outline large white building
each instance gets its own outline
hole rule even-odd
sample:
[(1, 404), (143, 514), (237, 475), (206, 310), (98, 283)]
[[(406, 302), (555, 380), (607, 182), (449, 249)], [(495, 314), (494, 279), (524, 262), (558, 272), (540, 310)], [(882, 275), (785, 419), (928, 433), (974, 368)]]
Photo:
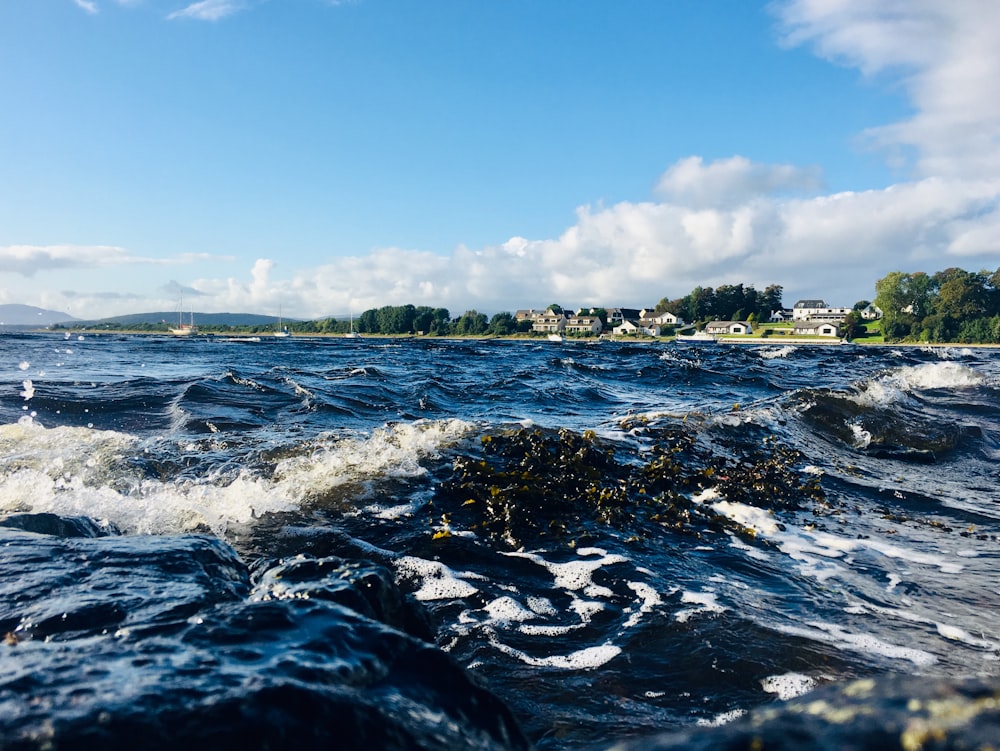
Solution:
[(829, 321), (840, 322), (851, 312), (852, 308), (836, 308), (830, 307), (822, 300), (799, 300), (793, 307), (793, 321)]

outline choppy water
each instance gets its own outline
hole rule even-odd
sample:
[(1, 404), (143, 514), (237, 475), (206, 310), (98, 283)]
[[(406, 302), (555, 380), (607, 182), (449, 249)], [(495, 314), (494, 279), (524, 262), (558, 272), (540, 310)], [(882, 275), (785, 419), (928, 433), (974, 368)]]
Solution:
[[(275, 706), (309, 726), (341, 720), (347, 704), (370, 712), (341, 743), (370, 744), (376, 730), (421, 746), (518, 747), (518, 726), (538, 749), (597, 748), (666, 729), (724, 722), (761, 705), (843, 678), (894, 672), (940, 676), (1000, 674), (1000, 584), (996, 572), (1000, 511), (1000, 350), (921, 349), (474, 341), (300, 339), (250, 342), (107, 336), (6, 335), (0, 338), (0, 515), (0, 634), (0, 746), (35, 748), (54, 738), (118, 748), (136, 747), (136, 734), (155, 720), (171, 740), (208, 745), (215, 732), (255, 748)], [(511, 717), (476, 683), (454, 689), (470, 673), (511, 710)]]

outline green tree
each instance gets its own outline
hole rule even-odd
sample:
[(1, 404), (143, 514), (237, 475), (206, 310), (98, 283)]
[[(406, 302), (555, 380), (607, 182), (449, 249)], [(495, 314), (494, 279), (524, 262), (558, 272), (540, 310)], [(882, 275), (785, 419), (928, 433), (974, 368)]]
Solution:
[(864, 327), (861, 323), (859, 315), (854, 312), (847, 314), (842, 322), (841, 329), (843, 338), (850, 340), (858, 337), (865, 331)]
[(498, 312), (490, 320), (488, 328), (489, 333), (499, 336), (511, 335), (517, 331), (517, 323), (513, 315), (509, 312)]
[(769, 320), (772, 313), (783, 309), (782, 294), (783, 296), (783, 286), (776, 284), (771, 284), (765, 288), (764, 292), (760, 296), (759, 303), (757, 308), (760, 318), (764, 320)]
[(936, 311), (942, 315), (957, 321), (985, 317), (990, 309), (990, 301), (989, 282), (986, 272), (971, 273), (961, 269), (951, 268), (933, 275), (937, 290)]
[(374, 309), (370, 309), (363, 312), (355, 321), (355, 328), (361, 333), (380, 333), (377, 317), (377, 311)]
[(469, 310), (455, 320), (453, 329), (456, 334), (463, 335), (480, 335), (486, 333), (488, 326), (487, 316), (474, 310)]
[(883, 312), (883, 334), (887, 340), (903, 338), (911, 332), (914, 323), (921, 319), (929, 307), (930, 278), (925, 273), (911, 274), (894, 271), (877, 281), (875, 303)]

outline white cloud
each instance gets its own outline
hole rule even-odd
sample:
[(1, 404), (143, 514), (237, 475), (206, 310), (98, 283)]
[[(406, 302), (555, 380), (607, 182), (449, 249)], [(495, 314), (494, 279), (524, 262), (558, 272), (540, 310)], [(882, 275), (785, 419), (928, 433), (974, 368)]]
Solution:
[(1000, 4), (992, 0), (962, 0), (953, 3), (936, 0), (837, 0), (790, 0), (776, 6), (788, 44), (810, 44), (821, 57), (861, 69), (867, 76), (882, 73), (899, 80), (914, 110), (913, 117), (868, 131), (872, 143), (892, 154), (913, 154), (916, 176), (987, 177), (1000, 173), (1000, 99), (994, 93), (1000, 77)]
[[(290, 278), (276, 278), (277, 263), (258, 259), (246, 280), (199, 280), (196, 285), (217, 310), (275, 310), (281, 304), (287, 314), (314, 317), (395, 304), (442, 306), (457, 314), (472, 307), (487, 313), (558, 302), (565, 305), (649, 305), (664, 297), (681, 297), (697, 285), (716, 286), (723, 283), (782, 284), (788, 298), (823, 297), (843, 306), (874, 295), (874, 282), (890, 270), (933, 270), (973, 262), (989, 269), (1000, 265), (1000, 244), (989, 244), (1000, 235), (1000, 180), (963, 181), (933, 178), (880, 190), (805, 198), (751, 194), (742, 205), (707, 208), (664, 202), (621, 203), (602, 208), (580, 207), (575, 223), (557, 238), (538, 240), (515, 237), (502, 244), (475, 250), (460, 246), (448, 255), (396, 248), (379, 249), (368, 255), (343, 258), (318, 268), (295, 270)], [(750, 165), (766, 174), (767, 165)]]
[(126, 249), (109, 246), (85, 246), (59, 245), (49, 246), (12, 245), (0, 247), (0, 270), (30, 276), (42, 271), (71, 268), (101, 268), (129, 262), (130, 257)]
[(245, 9), (247, 4), (239, 0), (200, 0), (168, 15), (168, 20), (173, 20), (181, 18), (190, 18), (198, 20), (216, 21)]
[(744, 157), (736, 156), (705, 165), (701, 157), (693, 156), (681, 160), (672, 166), (661, 176), (656, 189), (659, 194), (676, 203), (692, 206), (705, 207), (734, 206), (764, 195), (805, 192), (814, 192), (822, 186), (819, 168), (804, 168), (791, 165), (767, 165), (754, 163)]
[(233, 261), (232, 256), (218, 256), (206, 253), (184, 253), (168, 258), (153, 258), (138, 256), (121, 247), (109, 246), (66, 245), (18, 245), (0, 246), (0, 273), (7, 272), (29, 277), (42, 272), (64, 269), (103, 269), (133, 265), (168, 266), (214, 261)]
[(93, 0), (74, 0), (74, 2), (79, 8), (92, 15), (98, 13), (98, 8), (96, 4)]
[[(760, 181), (760, 193), (745, 192), (743, 203), (732, 205), (732, 192), (721, 190), (722, 205), (686, 205), (675, 202), (623, 202), (607, 207), (580, 207), (574, 223), (557, 238), (535, 240), (518, 237), (482, 249), (457, 248), (447, 254), (400, 248), (377, 249), (368, 254), (342, 258), (314, 268), (288, 268), (267, 257), (255, 260), (242, 277), (200, 278), (185, 283), (184, 299), (197, 297), (197, 310), (275, 313), (281, 308), (287, 317), (343, 316), (383, 305), (408, 303), (448, 308), (454, 316), (471, 307), (487, 313), (558, 302), (563, 305), (648, 306), (663, 297), (681, 297), (697, 285), (714, 286), (725, 283), (782, 284), (787, 304), (801, 297), (820, 297), (841, 306), (874, 296), (874, 282), (892, 270), (935, 271), (954, 265), (975, 270), (1000, 266), (1000, 179), (928, 178), (883, 189), (808, 197), (774, 195), (772, 179)], [(0, 249), (0, 267), (27, 275), (45, 270), (71, 267), (97, 269), (113, 265), (176, 263), (178, 259), (140, 259), (119, 248), (99, 248), (14, 246)], [(172, 308), (181, 285), (174, 282), (140, 304), (131, 299), (110, 299), (97, 293), (55, 296), (50, 292), (31, 302), (83, 317)], [(779, 175), (783, 168), (730, 159), (717, 163), (683, 160), (665, 170), (666, 183), (696, 162), (698, 174), (713, 177), (740, 163), (740, 174)]]

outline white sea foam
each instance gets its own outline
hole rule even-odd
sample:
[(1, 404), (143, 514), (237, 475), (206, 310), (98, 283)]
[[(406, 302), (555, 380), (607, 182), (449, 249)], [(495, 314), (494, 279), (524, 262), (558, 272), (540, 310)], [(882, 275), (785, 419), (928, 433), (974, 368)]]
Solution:
[(728, 609), (718, 603), (716, 594), (710, 591), (696, 592), (685, 591), (682, 595), (681, 602), (687, 604), (693, 604), (699, 607), (685, 609), (677, 612), (674, 616), (675, 620), (682, 623), (687, 622), (692, 616), (704, 613), (717, 614), (724, 612)]
[(531, 610), (522, 606), (515, 598), (508, 596), (503, 596), (493, 600), (484, 607), (484, 611), (496, 622), (503, 623), (519, 623), (537, 618), (537, 614)]
[(870, 407), (883, 407), (902, 400), (911, 392), (935, 389), (976, 387), (984, 384), (987, 380), (981, 373), (965, 365), (950, 361), (941, 361), (899, 368), (876, 379), (867, 382), (860, 393), (852, 397), (860, 405)]
[(781, 551), (800, 563), (801, 572), (823, 581), (831, 577), (844, 573), (845, 566), (833, 563), (831, 559), (843, 559), (845, 554), (861, 550), (869, 550), (887, 557), (939, 569), (942, 573), (957, 574), (963, 570), (962, 564), (937, 554), (924, 553), (873, 538), (861, 539), (843, 537), (830, 533), (807, 529), (783, 528), (769, 511), (745, 504), (723, 500), (716, 489), (708, 489), (692, 497), (696, 503), (711, 504), (712, 509), (750, 530), (756, 535), (774, 542)]
[(768, 348), (760, 350), (760, 356), (765, 359), (785, 358), (789, 355), (797, 350), (797, 347), (790, 345), (785, 345), (785, 346), (773, 348)]
[(965, 347), (922, 347), (921, 350), (926, 353), (932, 354), (943, 360), (950, 360), (959, 357), (970, 357), (974, 354), (971, 348)]
[(540, 555), (521, 551), (504, 553), (509, 556), (528, 559), (548, 570), (551, 574), (557, 588), (575, 592), (582, 591), (589, 597), (610, 597), (613, 593), (606, 587), (595, 585), (592, 580), (593, 573), (604, 566), (627, 562), (626, 558), (620, 555), (608, 554), (603, 550), (595, 548), (581, 548), (577, 552), (581, 559), (564, 563), (555, 563), (547, 561)]
[(656, 590), (647, 584), (639, 582), (628, 582), (627, 586), (636, 593), (641, 603), (638, 611), (631, 614), (629, 618), (624, 625), (625, 628), (630, 628), (638, 625), (641, 621), (643, 616), (651, 612), (657, 606), (662, 604), (662, 600)]
[(727, 712), (721, 713), (715, 716), (711, 719), (698, 719), (696, 724), (701, 727), (719, 727), (742, 717), (747, 714), (746, 709), (735, 709)]
[(369, 437), (354, 439), (320, 438), (311, 452), (288, 457), (276, 466), (274, 474), (279, 483), (301, 487), (306, 497), (318, 497), (331, 488), (360, 479), (379, 476), (406, 477), (421, 476), (425, 471), (420, 463), (423, 458), (435, 455), (441, 446), (459, 439), (471, 430), (471, 424), (460, 420), (403, 422), (377, 430)]
[(414, 595), (418, 600), (427, 601), (464, 598), (475, 594), (480, 590), (459, 576), (442, 563), (411, 556), (402, 556), (393, 561), (398, 573), (415, 579), (421, 584)]
[(532, 656), (521, 650), (516, 649), (495, 639), (490, 642), (498, 650), (521, 661), (529, 666), (573, 671), (598, 668), (609, 662), (621, 653), (621, 648), (608, 644), (585, 648), (566, 655), (553, 655), (542, 657)]
[(816, 685), (816, 680), (802, 673), (791, 672), (786, 674), (770, 676), (760, 680), (764, 692), (776, 694), (780, 700), (788, 700), (802, 695), (812, 690)]
[(854, 449), (866, 449), (870, 444), (873, 436), (870, 432), (853, 420), (846, 424), (851, 431), (854, 439), (852, 444)]
[(774, 627), (782, 633), (827, 643), (841, 649), (884, 657), (891, 659), (907, 661), (922, 668), (936, 663), (937, 657), (923, 650), (896, 645), (886, 642), (869, 633), (853, 633), (836, 624), (817, 622), (809, 623), (803, 626), (778, 625)]
[(978, 648), (996, 651), (1000, 646), (996, 641), (992, 641), (984, 638), (975, 637), (967, 631), (959, 627), (952, 624), (939, 623), (935, 623), (937, 631), (940, 635), (948, 640), (962, 643)]
[[(410, 476), (424, 473), (419, 460), (468, 431), (469, 425), (458, 421), (405, 423), (383, 429), (367, 438), (319, 441), (306, 457), (301, 455), (282, 460), (271, 477), (258, 476), (248, 469), (234, 476), (210, 475), (198, 479), (154, 480), (132, 468), (131, 459), (161, 448), (144, 445), (137, 437), (122, 433), (75, 427), (45, 428), (27, 416), (14, 424), (0, 425), (0, 511), (48, 512), (63, 515), (82, 515), (112, 523), (128, 534), (170, 534), (207, 528), (222, 536), (233, 525), (243, 525), (266, 513), (293, 510), (322, 496), (325, 490), (347, 483), (386, 476)], [(201, 450), (196, 443), (178, 447), (178, 451), (193, 453)]]

